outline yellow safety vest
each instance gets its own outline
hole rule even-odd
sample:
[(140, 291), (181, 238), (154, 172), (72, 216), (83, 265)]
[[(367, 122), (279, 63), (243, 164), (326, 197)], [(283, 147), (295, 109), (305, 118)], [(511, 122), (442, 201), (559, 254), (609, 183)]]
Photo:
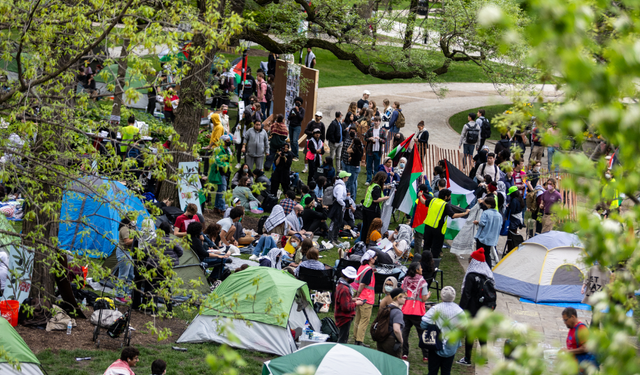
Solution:
[[(372, 196), (372, 192), (374, 187), (380, 187), (379, 185), (375, 184), (371, 184), (367, 190), (363, 204), (365, 208), (370, 208), (373, 201)], [(381, 190), (381, 197), (384, 197), (384, 193), (382, 189)], [(380, 208), (382, 208), (382, 206), (383, 202), (379, 202)]]
[[(440, 221), (444, 212), (444, 209), (447, 203), (443, 200), (438, 198), (432, 198), (429, 204), (429, 209), (427, 215), (427, 217), (424, 222), (425, 225), (436, 229)], [(443, 225), (442, 230), (442, 234), (445, 234), (447, 226), (446, 219)]]
[(126, 152), (128, 147), (128, 141), (133, 139), (135, 135), (139, 133), (139, 129), (134, 126), (130, 125), (121, 129), (121, 136), (122, 142), (120, 147), (121, 151), (122, 152)]
[(615, 209), (619, 208), (621, 201), (619, 191), (609, 186), (610, 183), (614, 183), (616, 179), (612, 178), (609, 183), (605, 184), (602, 191), (602, 196), (603, 200), (611, 200), (610, 208)]

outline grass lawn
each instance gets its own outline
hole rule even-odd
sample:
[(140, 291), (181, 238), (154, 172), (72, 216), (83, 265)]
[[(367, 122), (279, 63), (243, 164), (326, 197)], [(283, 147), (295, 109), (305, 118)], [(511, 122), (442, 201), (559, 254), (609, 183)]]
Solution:
[(484, 108), (486, 111), (486, 117), (491, 123), (492, 132), (491, 135), (490, 140), (500, 140), (500, 131), (496, 128), (495, 128), (492, 120), (494, 116), (501, 114), (510, 108), (512, 104), (501, 104), (499, 105), (494, 105), (475, 108), (460, 112), (455, 114), (449, 118), (449, 124), (453, 129), (459, 133), (461, 132), (464, 126), (468, 121), (468, 113), (477, 113), (478, 109)]

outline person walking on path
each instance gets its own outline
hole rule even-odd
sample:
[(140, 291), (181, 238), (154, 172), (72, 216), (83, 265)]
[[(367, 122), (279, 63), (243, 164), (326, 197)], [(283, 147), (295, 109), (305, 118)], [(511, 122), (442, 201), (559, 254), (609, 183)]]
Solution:
[(335, 114), (335, 118), (330, 124), (327, 130), (326, 135), (326, 140), (330, 143), (328, 143), (330, 151), (330, 156), (335, 162), (335, 167), (337, 172), (339, 172), (343, 169), (340, 161), (342, 153), (343, 141), (343, 135), (342, 114), (339, 110)]
[(391, 291), (389, 295), (393, 301), (388, 305), (389, 311), (389, 336), (385, 339), (381, 341), (377, 341), (377, 350), (401, 359), (401, 355), (404, 341), (403, 340), (403, 331), (405, 327), (404, 319), (402, 309), (406, 301), (406, 293), (400, 288), (396, 288)]
[(473, 159), (474, 151), (480, 149), (481, 133), (481, 127), (476, 122), (476, 113), (468, 113), (468, 123), (464, 125), (459, 141), (459, 149), (464, 145), (463, 152), (463, 166), (472, 165)]
[(502, 216), (496, 209), (496, 200), (491, 196), (487, 196), (483, 202), (487, 209), (483, 211), (480, 220), (475, 220), (473, 223), (478, 226), (475, 236), (477, 249), (483, 249), (485, 258), (489, 268), (493, 268), (493, 263), (491, 259), (491, 249), (498, 244), (500, 233), (502, 226)]
[(291, 145), (291, 150), (294, 155), (294, 161), (298, 161), (299, 145), (298, 143), (299, 141), (301, 129), (301, 124), (304, 119), (305, 115), (305, 110), (303, 106), (303, 99), (300, 97), (296, 97), (294, 100), (294, 108), (292, 108), (288, 116), (289, 133), (290, 137)]
[[(468, 267), (463, 282), (461, 292), (460, 307), (468, 312), (472, 318), (476, 316), (478, 312), (485, 305), (479, 301), (483, 296), (483, 285), (488, 280), (495, 282), (493, 274), (490, 268), (485, 261), (485, 254), (482, 249), (478, 249), (471, 254)], [(455, 363), (467, 366), (471, 365), (471, 358), (474, 342), (466, 340), (465, 343), (465, 356)], [(478, 340), (481, 346), (486, 345), (486, 341)], [(496, 211), (490, 209), (489, 211)]]
[(424, 231), (424, 242), (423, 251), (430, 250), (434, 259), (440, 258), (444, 242), (444, 238), (447, 226), (446, 217), (449, 217), (453, 219), (465, 216), (469, 213), (469, 209), (461, 213), (455, 213), (450, 205), (451, 193), (450, 189), (443, 189), (439, 191), (439, 197), (437, 198), (427, 195), (421, 194), (419, 197), (420, 202), (429, 208), (427, 216), (424, 222), (425, 226)]
[[(422, 274), (422, 267), (420, 263), (414, 262), (409, 267), (406, 276), (403, 280), (401, 288), (405, 292), (407, 297), (402, 309), (404, 323), (404, 327), (402, 333), (403, 340), (402, 351), (402, 359), (407, 361), (409, 352), (409, 345), (408, 338), (412, 327), (416, 328), (419, 337), (421, 337), (424, 331), (421, 327), (421, 320), (426, 312), (425, 304), (431, 294), (428, 290), (428, 284), (425, 280)], [(428, 351), (422, 348), (423, 362), (428, 361)]]
[[(441, 292), (442, 302), (434, 306), (426, 312), (422, 319), (421, 328), (426, 330), (429, 325), (435, 325), (440, 329), (442, 336), (446, 335), (464, 319), (464, 311), (454, 302), (456, 293), (454, 288), (450, 286), (445, 286)], [(443, 375), (450, 375), (452, 366), (454, 361), (454, 356), (461, 344), (461, 340), (448, 340), (442, 350), (428, 349), (428, 375), (438, 375), (438, 371)]]
[(357, 272), (354, 267), (349, 266), (342, 270), (342, 274), (336, 286), (334, 315), (337, 327), (339, 328), (338, 343), (342, 343), (346, 344), (348, 341), (351, 324), (355, 316), (357, 306), (362, 306), (363, 302), (361, 299), (352, 297), (354, 291), (350, 284), (353, 283), (357, 276)]
[(262, 128), (262, 124), (260, 121), (256, 121), (251, 129), (247, 130), (244, 137), (242, 152), (246, 152), (245, 159), (250, 171), (255, 168), (263, 170), (264, 166), (265, 155), (269, 153), (269, 137), (266, 131)]
[(364, 137), (366, 142), (366, 164), (367, 174), (366, 185), (370, 184), (374, 173), (378, 168), (381, 162), (381, 158), (385, 143), (387, 139), (387, 135), (384, 129), (381, 129), (380, 125), (381, 121), (379, 117), (374, 117), (372, 121), (373, 126), (367, 130)]
[(546, 185), (546, 191), (542, 195), (540, 204), (540, 208), (543, 212), (542, 223), (542, 229), (541, 233), (545, 233), (551, 231), (553, 227), (555, 219), (555, 215), (552, 211), (553, 206), (558, 202), (562, 202), (562, 196), (556, 189), (556, 180), (553, 178), (548, 178)]
[(354, 298), (362, 300), (363, 304), (356, 307), (356, 314), (354, 320), (354, 333), (355, 345), (363, 345), (363, 343), (372, 312), (373, 305), (375, 301), (375, 276), (372, 266), (376, 262), (377, 258), (376, 252), (372, 250), (367, 250), (361, 259), (361, 265), (358, 270), (355, 280), (352, 286), (356, 291)]

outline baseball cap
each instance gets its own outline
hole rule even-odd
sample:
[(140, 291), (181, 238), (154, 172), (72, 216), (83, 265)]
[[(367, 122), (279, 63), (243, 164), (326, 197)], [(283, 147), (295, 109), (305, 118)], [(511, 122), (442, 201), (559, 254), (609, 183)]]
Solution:
[(369, 90), (364, 90), (363, 94), (370, 95), (370, 94)]
[(508, 194), (506, 195), (510, 195), (514, 192), (518, 190), (518, 187), (516, 186), (511, 186), (508, 190)]
[(347, 172), (343, 170), (339, 172), (338, 178), (350, 177), (351, 175), (352, 174)]
[(318, 128), (317, 128), (313, 130), (313, 133), (321, 133), (321, 130)]
[(317, 111), (315, 114), (316, 116), (323, 117), (323, 115), (321, 111)]

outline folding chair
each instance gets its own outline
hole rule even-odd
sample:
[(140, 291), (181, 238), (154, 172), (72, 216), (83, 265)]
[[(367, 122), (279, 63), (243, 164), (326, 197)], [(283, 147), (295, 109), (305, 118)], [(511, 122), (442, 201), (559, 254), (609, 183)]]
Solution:
[[(439, 269), (440, 261), (441, 263), (441, 258), (433, 258), (434, 263), (435, 271), (432, 278), (426, 280), (429, 285), (429, 289), (436, 290), (436, 295), (438, 302), (440, 299), (440, 292), (443, 287), (443, 270)], [(440, 280), (437, 279), (438, 273), (440, 276)], [(435, 287), (431, 286), (435, 282)]]
[(524, 242), (524, 240), (523, 236), (517, 233), (510, 230), (507, 236), (507, 240), (505, 244), (501, 258), (503, 258), (510, 252)]
[(299, 270), (298, 279), (307, 283), (309, 289), (319, 291), (329, 291), (333, 293), (335, 288), (334, 273), (334, 269), (328, 266), (325, 270), (314, 270), (302, 267)]

